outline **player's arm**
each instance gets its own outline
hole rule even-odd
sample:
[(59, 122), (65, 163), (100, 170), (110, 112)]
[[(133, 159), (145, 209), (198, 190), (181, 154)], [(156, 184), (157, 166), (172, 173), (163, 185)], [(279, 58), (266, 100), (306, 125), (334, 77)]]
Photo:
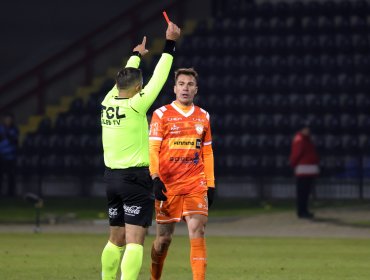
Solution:
[(296, 135), (293, 140), (290, 157), (289, 159), (291, 167), (295, 167), (297, 165), (302, 153), (303, 147), (302, 148), (303, 142), (300, 135)]
[(165, 201), (168, 199), (165, 195), (166, 189), (164, 184), (161, 180), (159, 176), (159, 168), (160, 164), (159, 157), (163, 136), (161, 120), (158, 114), (159, 108), (153, 113), (152, 120), (150, 125), (149, 140), (149, 155), (150, 163), (149, 168), (151, 176), (153, 180), (153, 186), (155, 198), (158, 200)]
[[(214, 157), (213, 153), (211, 135), (210, 128), (209, 128), (206, 133), (205, 139), (202, 147), (202, 151), (204, 166), (204, 170), (207, 182), (207, 187), (212, 188), (216, 187), (215, 186), (214, 165)], [(209, 134), (209, 136), (206, 135)]]
[(144, 36), (143, 39), (143, 41), (134, 48), (131, 56), (127, 62), (125, 68), (131, 67), (134, 68), (139, 68), (140, 63), (141, 61), (141, 57), (147, 54), (148, 52), (148, 50), (146, 48), (146, 36)]
[[(139, 68), (141, 60), (141, 57), (148, 53), (148, 51), (146, 48), (146, 36), (144, 36), (143, 39), (144, 40), (133, 49), (132, 54), (128, 60), (124, 68), (132, 67), (133, 68)], [(108, 92), (107, 96), (118, 96), (119, 91), (116, 85), (116, 83), (113, 88)]]
[(164, 49), (160, 59), (157, 64), (150, 80), (140, 93), (136, 95), (130, 100), (130, 104), (132, 108), (140, 113), (145, 114), (153, 103), (157, 97), (168, 77), (172, 64), (175, 51), (175, 41), (179, 38), (180, 34), (180, 29), (176, 25), (171, 22), (168, 26), (166, 33), (166, 41)]
[(202, 152), (204, 167), (204, 171), (206, 178), (208, 190), (207, 192), (208, 200), (208, 204), (209, 208), (212, 205), (214, 197), (215, 189), (214, 162), (214, 158), (212, 146), (212, 142), (211, 129), (209, 119), (209, 114), (207, 113), (208, 124), (208, 128), (206, 131), (203, 141)]

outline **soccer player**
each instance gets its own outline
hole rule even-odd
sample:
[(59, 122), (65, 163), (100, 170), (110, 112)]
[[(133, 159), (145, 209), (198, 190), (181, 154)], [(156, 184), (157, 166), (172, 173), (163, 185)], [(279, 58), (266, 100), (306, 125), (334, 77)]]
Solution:
[(138, 67), (140, 63), (140, 57), (148, 52), (145, 47), (146, 41), (146, 36), (141, 43), (133, 49), (133, 54), (128, 61), (126, 67), (119, 71), (116, 77), (116, 85), (106, 96), (102, 103), (101, 119), (102, 129), (102, 137), (104, 153), (106, 190), (109, 212), (110, 236), (101, 256), (103, 280), (115, 279), (121, 262), (121, 279), (128, 280), (136, 280), (141, 269), (143, 254), (143, 245), (147, 229), (151, 224), (154, 206), (153, 183), (149, 173), (149, 148), (148, 125), (146, 113), (155, 100), (167, 79), (172, 64), (175, 47), (175, 41), (180, 37), (180, 30), (174, 23), (169, 22), (166, 32), (166, 43), (161, 57), (148, 84), (143, 88), (142, 72)]
[(151, 280), (160, 279), (164, 263), (174, 232), (176, 223), (186, 220), (190, 241), (190, 261), (194, 280), (201, 280), (205, 279), (207, 260), (205, 236), (205, 228), (208, 217), (208, 208), (212, 204), (215, 187), (213, 154), (210, 121), (209, 113), (199, 107), (193, 105), (193, 101), (198, 90), (197, 83), (199, 74), (192, 68), (182, 68), (175, 71), (175, 81), (174, 90), (177, 100), (154, 111), (151, 122), (149, 135), (150, 149), (150, 172), (154, 182), (155, 204), (157, 226), (155, 239), (152, 246), (151, 256), (152, 260), (151, 269)]

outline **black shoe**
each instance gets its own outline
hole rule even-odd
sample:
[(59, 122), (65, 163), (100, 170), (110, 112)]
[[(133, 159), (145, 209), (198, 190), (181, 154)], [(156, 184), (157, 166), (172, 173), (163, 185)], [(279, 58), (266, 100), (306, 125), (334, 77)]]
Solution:
[(314, 218), (314, 214), (309, 212), (306, 213), (300, 214), (298, 214), (299, 219), (300, 218), (305, 219), (312, 219)]

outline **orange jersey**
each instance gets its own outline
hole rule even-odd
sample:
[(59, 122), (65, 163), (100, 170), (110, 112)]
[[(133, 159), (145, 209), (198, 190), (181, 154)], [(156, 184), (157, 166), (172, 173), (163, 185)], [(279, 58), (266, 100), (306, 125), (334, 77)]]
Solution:
[(187, 113), (183, 112), (173, 101), (171, 104), (163, 106), (154, 112), (151, 122), (149, 136), (150, 142), (160, 142), (159, 150), (153, 149), (151, 144), (150, 154), (151, 162), (151, 173), (159, 173), (161, 179), (166, 186), (168, 195), (187, 194), (191, 192), (207, 189), (207, 179), (214, 182), (213, 169), (209, 178), (206, 178), (205, 169), (203, 158), (203, 150), (206, 145), (211, 147), (212, 141), (209, 114), (204, 110), (194, 105)]

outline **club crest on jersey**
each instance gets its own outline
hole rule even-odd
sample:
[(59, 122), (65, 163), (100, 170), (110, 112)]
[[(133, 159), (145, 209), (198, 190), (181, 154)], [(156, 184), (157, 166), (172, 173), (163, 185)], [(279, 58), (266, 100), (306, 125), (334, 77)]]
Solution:
[(203, 131), (204, 128), (202, 124), (195, 124), (195, 128), (197, 133), (200, 135), (204, 132)]

